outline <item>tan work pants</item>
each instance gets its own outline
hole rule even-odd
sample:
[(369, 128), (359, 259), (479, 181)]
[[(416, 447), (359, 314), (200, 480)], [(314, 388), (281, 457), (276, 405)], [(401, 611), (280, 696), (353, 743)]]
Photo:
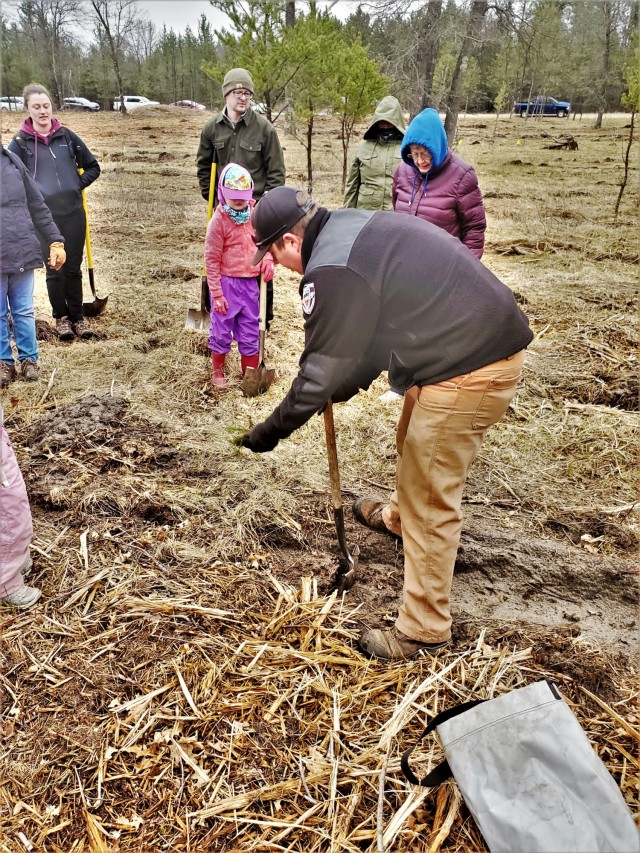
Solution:
[(440, 642), (451, 637), (450, 592), (462, 525), (462, 494), (468, 471), (477, 454), (487, 429), (501, 419), (514, 395), (522, 372), (525, 353), (521, 352), (472, 372), (437, 384), (409, 389), (397, 431), (397, 487), (382, 515), (389, 529), (402, 535), (405, 561), (403, 599), (396, 625), (403, 634), (423, 642)]

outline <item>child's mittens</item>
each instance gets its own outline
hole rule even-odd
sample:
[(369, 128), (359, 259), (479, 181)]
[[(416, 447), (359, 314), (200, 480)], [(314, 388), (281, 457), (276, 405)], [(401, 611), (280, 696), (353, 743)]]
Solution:
[(261, 273), (263, 278), (266, 283), (272, 280), (274, 276), (274, 263), (273, 258), (269, 255), (264, 258), (261, 263)]

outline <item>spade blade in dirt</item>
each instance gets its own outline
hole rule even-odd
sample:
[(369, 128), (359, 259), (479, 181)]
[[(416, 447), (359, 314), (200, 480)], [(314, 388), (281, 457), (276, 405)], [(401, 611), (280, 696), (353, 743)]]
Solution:
[(210, 327), (210, 299), (207, 279), (206, 275), (202, 277), (201, 286), (201, 291), (200, 310), (193, 308), (188, 308), (185, 324), (186, 329), (198, 332), (208, 332)]
[[(82, 193), (82, 202), (85, 213), (86, 220), (85, 235), (85, 243), (87, 258), (88, 274), (90, 287), (93, 298), (92, 302), (83, 302), (83, 316), (93, 317), (101, 315), (105, 310), (109, 295), (102, 297), (98, 297), (96, 292), (94, 275), (91, 236), (85, 190), (83, 188)], [(79, 169), (79, 174), (83, 173), (83, 169)]]
[(259, 337), (258, 368), (247, 367), (241, 386), (243, 392), (246, 397), (255, 397), (268, 391), (274, 380), (275, 368), (266, 368), (264, 361), (264, 352), (266, 332), (266, 285), (261, 274), (259, 285), (260, 290), (259, 313)]

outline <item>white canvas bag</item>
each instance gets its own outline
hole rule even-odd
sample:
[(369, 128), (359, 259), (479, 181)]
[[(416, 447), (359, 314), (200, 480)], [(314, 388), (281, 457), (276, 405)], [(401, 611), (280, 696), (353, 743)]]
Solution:
[(417, 780), (407, 761), (416, 744), (402, 755), (402, 769), (409, 782), (426, 786), (438, 785), (452, 774), (492, 853), (637, 853), (640, 849), (640, 837), (632, 816), (615, 781), (593, 749), (584, 731), (555, 686), (545, 681), (540, 681), (487, 701), (468, 702), (443, 712), (431, 721), (420, 739), (436, 728), (447, 760), (422, 780)]

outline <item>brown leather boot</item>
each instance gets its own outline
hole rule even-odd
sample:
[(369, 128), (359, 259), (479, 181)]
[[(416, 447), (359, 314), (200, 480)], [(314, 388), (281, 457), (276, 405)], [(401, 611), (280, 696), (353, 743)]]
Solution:
[(214, 352), (212, 352), (212, 377), (211, 382), (215, 389), (223, 389), (227, 387), (227, 385), (224, 374), (224, 368), (226, 355)]
[(384, 521), (382, 513), (387, 505), (386, 502), (370, 496), (366, 496), (357, 499), (353, 505), (353, 512), (355, 517), (358, 522), (378, 532), (384, 533), (396, 539), (402, 538), (392, 530), (388, 528)]
[(244, 377), (247, 367), (251, 367), (257, 369), (259, 365), (259, 354), (255, 354), (249, 356), (241, 355), (241, 361), (242, 373)]

